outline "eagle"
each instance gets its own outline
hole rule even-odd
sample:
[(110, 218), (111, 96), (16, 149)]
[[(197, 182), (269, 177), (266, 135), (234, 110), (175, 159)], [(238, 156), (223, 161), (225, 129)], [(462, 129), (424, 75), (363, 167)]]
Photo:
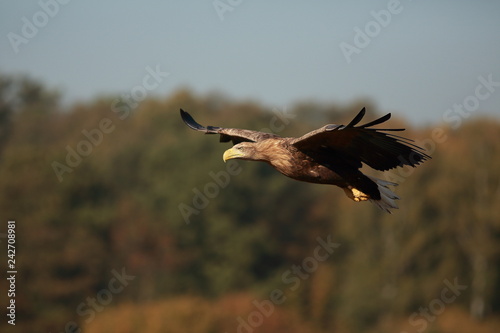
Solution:
[(197, 123), (189, 113), (180, 108), (180, 115), (185, 124), (192, 129), (207, 134), (220, 134), (220, 142), (232, 142), (233, 146), (224, 152), (223, 161), (237, 159), (266, 162), (282, 174), (295, 180), (313, 183), (335, 185), (343, 189), (347, 197), (357, 202), (368, 200), (386, 212), (391, 213), (391, 209), (398, 209), (395, 200), (401, 199), (388, 187), (399, 184), (363, 174), (360, 170), (364, 163), (375, 170), (384, 171), (403, 166), (415, 167), (430, 158), (421, 147), (415, 145), (413, 140), (390, 133), (404, 131), (404, 128), (372, 128), (385, 122), (391, 118), (391, 113), (363, 125), (356, 126), (365, 115), (365, 107), (346, 125), (329, 124), (298, 137), (282, 137), (275, 134), (244, 129), (203, 126)]

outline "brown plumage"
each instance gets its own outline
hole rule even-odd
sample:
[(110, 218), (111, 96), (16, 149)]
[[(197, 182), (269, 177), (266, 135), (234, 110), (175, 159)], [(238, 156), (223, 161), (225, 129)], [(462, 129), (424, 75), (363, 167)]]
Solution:
[(382, 209), (390, 213), (390, 208), (398, 208), (394, 200), (399, 199), (388, 187), (398, 184), (365, 175), (359, 170), (363, 163), (377, 170), (384, 171), (400, 166), (408, 165), (414, 167), (431, 157), (420, 148), (411, 142), (413, 140), (385, 132), (400, 131), (405, 129), (382, 129), (370, 128), (390, 119), (391, 113), (371, 122), (358, 126), (365, 113), (364, 107), (347, 126), (330, 124), (297, 138), (281, 137), (273, 134), (249, 130), (209, 126), (205, 127), (197, 123), (186, 111), (180, 110), (181, 116), (186, 125), (195, 130), (210, 134), (220, 134), (220, 142), (232, 142), (234, 146), (224, 152), (223, 160), (236, 159), (263, 161), (268, 163), (284, 175), (296, 180), (314, 183), (335, 185), (343, 188), (347, 196), (355, 201), (369, 200)]

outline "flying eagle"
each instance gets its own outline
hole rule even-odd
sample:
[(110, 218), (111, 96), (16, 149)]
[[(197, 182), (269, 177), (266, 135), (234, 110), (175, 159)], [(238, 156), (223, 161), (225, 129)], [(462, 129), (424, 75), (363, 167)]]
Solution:
[(390, 113), (380, 118), (360, 126), (356, 126), (366, 113), (364, 107), (348, 125), (329, 124), (297, 138), (279, 136), (274, 134), (250, 130), (209, 126), (205, 127), (197, 123), (190, 114), (181, 109), (180, 114), (186, 125), (195, 130), (210, 134), (220, 134), (220, 142), (232, 142), (234, 146), (223, 153), (223, 160), (236, 159), (263, 161), (269, 164), (282, 174), (296, 180), (314, 183), (335, 185), (341, 187), (349, 198), (357, 202), (369, 200), (383, 210), (389, 213), (391, 208), (398, 208), (395, 201), (400, 198), (387, 187), (398, 184), (363, 174), (360, 170), (363, 162), (375, 170), (385, 171), (396, 167), (408, 165), (414, 167), (431, 158), (419, 146), (412, 144), (413, 140), (385, 132), (404, 131), (404, 129), (380, 129), (371, 127), (382, 123), (390, 119)]

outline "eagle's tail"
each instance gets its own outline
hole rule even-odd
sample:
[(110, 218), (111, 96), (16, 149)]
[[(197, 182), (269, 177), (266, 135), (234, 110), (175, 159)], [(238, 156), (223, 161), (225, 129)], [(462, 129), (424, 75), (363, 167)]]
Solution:
[(369, 176), (368, 177), (377, 184), (378, 189), (382, 198), (378, 200), (370, 199), (369, 200), (381, 209), (389, 213), (391, 213), (390, 209), (397, 209), (399, 208), (396, 203), (395, 200), (401, 199), (397, 195), (388, 188), (388, 186), (397, 186), (398, 184)]

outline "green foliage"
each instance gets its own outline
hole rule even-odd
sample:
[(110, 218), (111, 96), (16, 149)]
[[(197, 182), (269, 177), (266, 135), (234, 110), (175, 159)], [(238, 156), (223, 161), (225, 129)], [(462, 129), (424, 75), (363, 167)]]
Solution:
[[(361, 331), (380, 325), (387, 317), (398, 316), (404, 319), (440, 295), (444, 280), (457, 278), (468, 287), (454, 303), (477, 318), (498, 316), (500, 309), (500, 212), (497, 207), (500, 200), (500, 123), (496, 120), (468, 120), (458, 130), (443, 129), (446, 139), (435, 143), (432, 159), (416, 169), (393, 170), (385, 176), (399, 182), (400, 209), (387, 216), (368, 203), (353, 203), (338, 188), (294, 182), (261, 163), (240, 161), (233, 166), (222, 163), (222, 154), (231, 144), (218, 142), (218, 136), (205, 136), (187, 129), (179, 119), (179, 107), (191, 111), (202, 124), (259, 129), (277, 127), (282, 135), (299, 135), (330, 121), (347, 121), (360, 107), (361, 101), (346, 107), (308, 103), (298, 104), (288, 111), (297, 117), (276, 122), (276, 113), (252, 102), (237, 103), (215, 93), (201, 98), (184, 89), (165, 99), (147, 99), (125, 117), (112, 111), (113, 97), (62, 109), (56, 93), (29, 79), (0, 77), (0, 220), (16, 219), (18, 228), (19, 302), (19, 331), (29, 331), (35, 326), (42, 331), (62, 331), (69, 320), (86, 327), (85, 317), (77, 312), (78, 305), (107, 287), (113, 271), (124, 269), (136, 278), (106, 306), (127, 314), (144, 304), (144, 314), (132, 320), (144, 324), (148, 312), (155, 312), (161, 330), (162, 314), (177, 308), (188, 319), (176, 322), (178, 331), (206, 312), (196, 331), (230, 329), (235, 316), (252, 310), (252, 298), (246, 295), (231, 303), (223, 300), (242, 293), (253, 293), (257, 299), (268, 299), (272, 289), (284, 290), (286, 298), (273, 322), (285, 325), (288, 311), (303, 325), (322, 331), (340, 330)], [(342, 245), (294, 288), (282, 276), (294, 265), (300, 265), (318, 246), (317, 236), (328, 237)], [(90, 153), (69, 165), (67, 146), (77, 152), (83, 141), (90, 141), (83, 131), (95, 133)], [(243, 303), (244, 307), (221, 319), (210, 304), (228, 310)], [(434, 127), (406, 134), (417, 139), (431, 138)], [(72, 169), (63, 173), (61, 182), (53, 166), (54, 160)], [(95, 134), (104, 118), (111, 122), (108, 133)], [(107, 325), (98, 312), (95, 332)], [(376, 117), (373, 103), (367, 102), (370, 114)], [(192, 208), (183, 214), (181, 207)], [(7, 306), (3, 297), (0, 306)]]

